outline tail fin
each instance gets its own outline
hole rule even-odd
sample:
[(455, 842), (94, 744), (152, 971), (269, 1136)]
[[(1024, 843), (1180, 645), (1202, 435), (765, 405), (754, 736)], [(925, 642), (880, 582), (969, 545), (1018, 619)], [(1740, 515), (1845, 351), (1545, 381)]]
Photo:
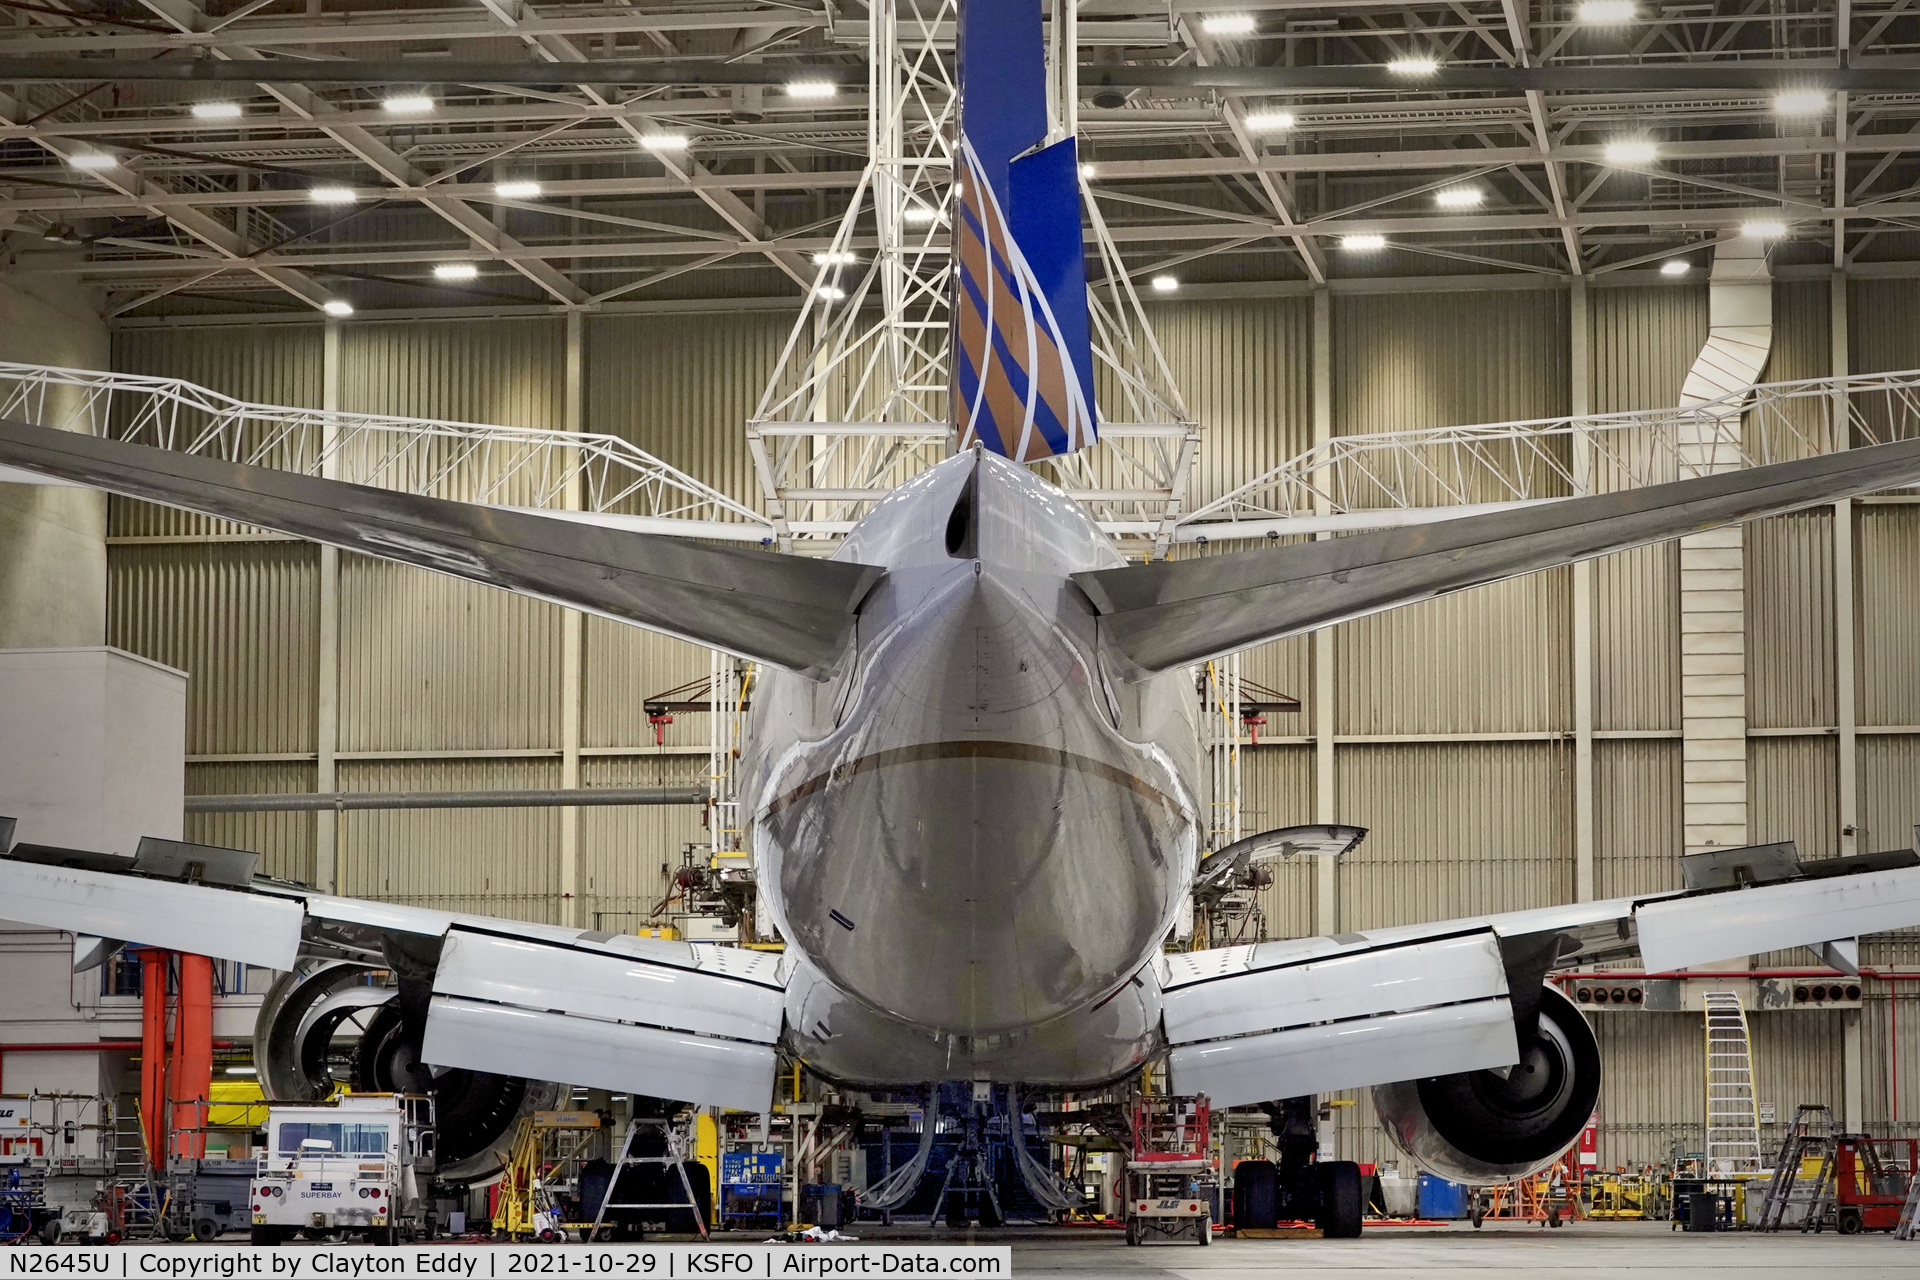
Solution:
[(955, 275), (952, 336), (952, 413), (962, 448), (975, 443), (1024, 463), (1090, 446), (1096, 440), (1089, 317), (1075, 141), (1071, 136), (1049, 145), (1040, 7), (1034, 0), (968, 0), (960, 6), (959, 67), (961, 137), (955, 177), (962, 187), (954, 222)]

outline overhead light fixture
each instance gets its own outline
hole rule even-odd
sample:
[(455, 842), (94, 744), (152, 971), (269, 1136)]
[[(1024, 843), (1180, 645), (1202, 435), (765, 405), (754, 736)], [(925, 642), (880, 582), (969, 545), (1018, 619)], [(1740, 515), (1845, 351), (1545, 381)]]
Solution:
[(1387, 65), (1388, 70), (1399, 75), (1411, 77), (1429, 76), (1437, 72), (1439, 65), (1436, 59), (1420, 57), (1405, 57), (1390, 61)]
[(1583, 0), (1576, 10), (1578, 21), (1591, 24), (1615, 24), (1629, 22), (1637, 18), (1637, 7), (1633, 0)]
[(1486, 194), (1481, 188), (1470, 186), (1453, 186), (1440, 189), (1435, 196), (1436, 204), (1444, 208), (1465, 208), (1476, 207), (1483, 203)]
[(224, 1069), (224, 1074), (238, 1076), (254, 1076), (258, 1074), (257, 1068), (252, 1066), (229, 1066)]
[(903, 219), (908, 225), (927, 225), (935, 221), (938, 215), (932, 208), (924, 205), (915, 204), (909, 206), (904, 210)]
[(813, 263), (818, 266), (842, 266), (854, 264), (857, 260), (856, 254), (849, 251), (829, 251), (814, 254)]
[(1206, 34), (1233, 36), (1250, 34), (1256, 29), (1256, 20), (1252, 14), (1213, 14), (1202, 21), (1202, 29)]
[(542, 192), (541, 184), (534, 181), (521, 180), (495, 183), (494, 194), (503, 199), (530, 199), (539, 197)]
[(1383, 250), (1386, 246), (1386, 238), (1381, 234), (1355, 234), (1341, 237), (1341, 246), (1343, 250), (1363, 252)]
[(349, 316), (355, 312), (351, 304), (342, 300), (328, 300), (323, 304), (322, 309), (327, 315), (339, 318)]
[(1172, 275), (1161, 274), (1151, 278), (1151, 287), (1155, 292), (1164, 293), (1176, 292), (1180, 286), (1179, 280)]
[(314, 203), (325, 205), (344, 205), (356, 203), (359, 197), (354, 189), (338, 185), (324, 185), (314, 187), (309, 190), (309, 199)]
[(477, 278), (479, 268), (474, 264), (469, 262), (440, 263), (433, 268), (433, 274), (436, 279), (443, 281), (469, 281)]
[(382, 101), (382, 108), (388, 113), (394, 115), (419, 115), (431, 112), (435, 106), (435, 100), (430, 96), (418, 94), (390, 96)]
[(1256, 133), (1279, 132), (1295, 128), (1296, 118), (1292, 112), (1276, 110), (1249, 113), (1242, 119), (1248, 131)]
[(240, 103), (229, 101), (204, 101), (193, 104), (190, 110), (193, 117), (205, 120), (233, 119), (242, 116), (243, 109)]
[(73, 168), (89, 171), (99, 171), (113, 168), (118, 165), (118, 158), (109, 152), (91, 151), (74, 154), (68, 158), (68, 162)]
[(640, 139), (640, 145), (647, 150), (655, 152), (678, 152), (686, 150), (691, 142), (686, 134), (666, 133), (651, 133), (643, 135)]
[(835, 286), (821, 286), (815, 290), (816, 296), (828, 301), (837, 301), (845, 298), (845, 291)]
[(1096, 167), (1091, 163), (1082, 163), (1079, 167), (1079, 176), (1084, 180), (1092, 180), (1096, 175)]
[(1660, 274), (1668, 276), (1679, 276), (1687, 274), (1691, 269), (1691, 265), (1687, 260), (1679, 258), (1672, 258), (1665, 261), (1660, 268)]
[(1646, 165), (1653, 162), (1657, 155), (1657, 148), (1653, 142), (1642, 139), (1628, 139), (1607, 143), (1603, 153), (1608, 164), (1630, 166)]
[(792, 97), (817, 99), (834, 97), (837, 93), (839, 87), (830, 81), (816, 80), (793, 81), (786, 85), (786, 93)]
[(1744, 222), (1740, 229), (1743, 236), (1762, 239), (1777, 239), (1787, 235), (1789, 230), (1786, 222), (1770, 219), (1761, 219)]
[(1818, 90), (1789, 90), (1776, 95), (1773, 104), (1774, 113), (1790, 116), (1822, 114), (1830, 108), (1830, 99), (1825, 92)]

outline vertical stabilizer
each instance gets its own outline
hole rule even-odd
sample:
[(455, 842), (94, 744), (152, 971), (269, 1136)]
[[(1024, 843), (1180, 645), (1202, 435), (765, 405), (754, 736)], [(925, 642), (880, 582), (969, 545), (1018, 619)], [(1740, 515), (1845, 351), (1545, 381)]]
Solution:
[(961, 138), (955, 176), (961, 187), (954, 224), (952, 413), (962, 448), (976, 443), (1023, 463), (1072, 452), (1095, 443), (1091, 345), (1076, 147), (1071, 136), (1050, 143), (1040, 5), (1037, 0), (965, 0), (960, 8), (959, 69)]

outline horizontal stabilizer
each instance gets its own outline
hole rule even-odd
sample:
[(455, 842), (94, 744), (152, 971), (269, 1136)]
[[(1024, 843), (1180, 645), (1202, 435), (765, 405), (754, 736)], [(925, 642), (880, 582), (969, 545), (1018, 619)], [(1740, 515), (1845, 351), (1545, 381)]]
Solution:
[(1082, 573), (1073, 576), (1099, 611), (1106, 639), (1140, 667), (1157, 672), (1460, 590), (1757, 517), (1920, 481), (1920, 440), (1897, 442), (1681, 481), (1288, 547)]
[(0, 463), (77, 482), (109, 492), (268, 528), (367, 554), (518, 592), (810, 675), (822, 675), (838, 661), (851, 636), (854, 610), (884, 572), (869, 566), (798, 558), (591, 525), (377, 488), (0, 420)]

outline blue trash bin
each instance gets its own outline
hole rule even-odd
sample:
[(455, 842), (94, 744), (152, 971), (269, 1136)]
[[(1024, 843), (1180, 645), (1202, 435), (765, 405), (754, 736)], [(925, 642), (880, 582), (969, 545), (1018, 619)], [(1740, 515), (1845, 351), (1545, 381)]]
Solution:
[(1419, 1217), (1430, 1219), (1459, 1219), (1469, 1216), (1470, 1188), (1430, 1174), (1422, 1174), (1419, 1181), (1418, 1196)]

